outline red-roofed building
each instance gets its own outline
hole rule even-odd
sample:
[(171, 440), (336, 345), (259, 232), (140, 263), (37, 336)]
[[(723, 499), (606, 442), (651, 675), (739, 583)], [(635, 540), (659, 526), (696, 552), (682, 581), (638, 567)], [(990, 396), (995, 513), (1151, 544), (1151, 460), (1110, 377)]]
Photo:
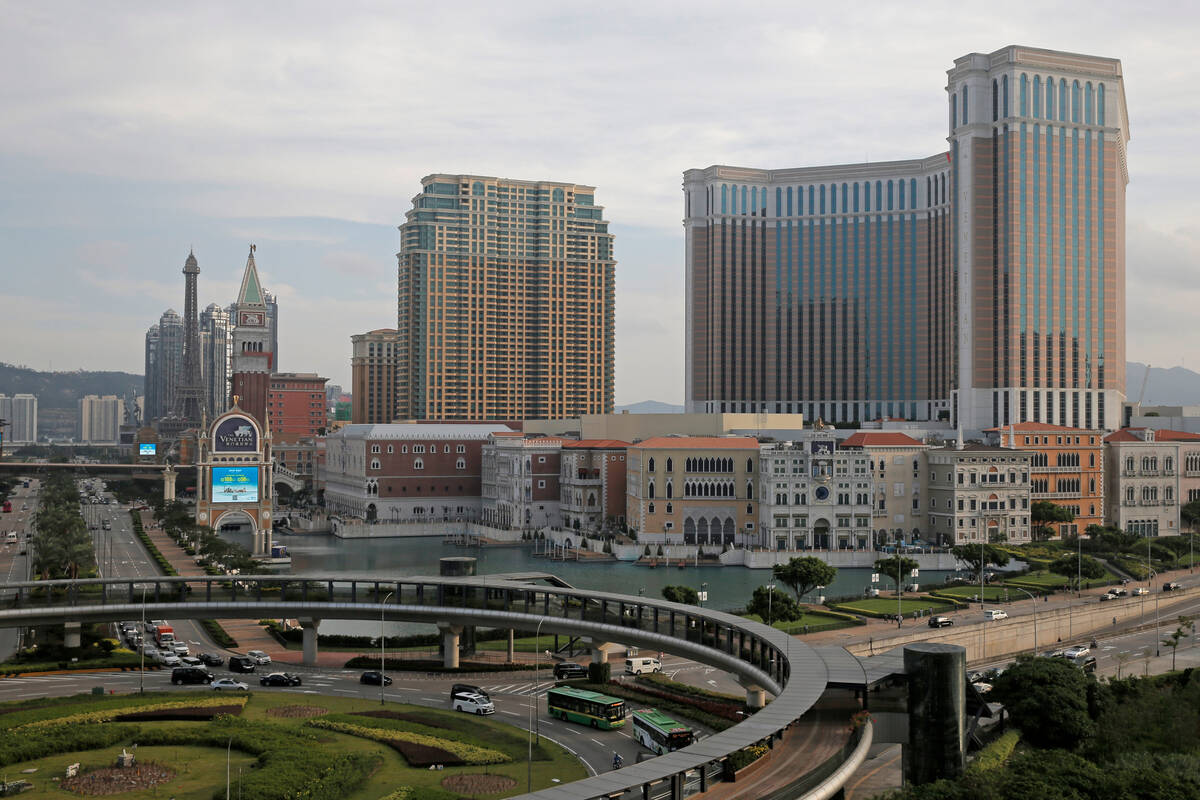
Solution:
[(1200, 434), (1181, 431), (1140, 428), (1124, 428), (1105, 437), (1105, 523), (1142, 536), (1176, 535), (1182, 532), (1180, 506), (1200, 498)]
[(868, 430), (856, 432), (841, 443), (841, 448), (860, 451), (868, 455), (873, 486), (872, 521), (876, 544), (927, 542), (933, 541), (927, 515), (929, 497), (927, 476), (928, 472), (923, 453), (931, 448), (924, 443), (901, 432)]
[(637, 533), (639, 543), (697, 544), (719, 553), (726, 546), (758, 545), (756, 487), (759, 456), (758, 440), (752, 437), (655, 437), (632, 445), (627, 450), (628, 489), (626, 503), (627, 524)]
[(599, 532), (606, 529), (614, 529), (624, 523), (626, 511), (626, 459), (629, 443), (617, 440), (572, 440), (563, 444), (560, 456), (560, 509), (563, 526), (575, 530)]
[(1047, 501), (1069, 509), (1075, 516), (1074, 522), (1051, 524), (1055, 537), (1082, 533), (1088, 526), (1102, 524), (1105, 517), (1105, 496), (1103, 434), (1100, 430), (1083, 429), (1029, 421), (986, 430), (989, 444), (1032, 452), (1030, 480), (1030, 502)]

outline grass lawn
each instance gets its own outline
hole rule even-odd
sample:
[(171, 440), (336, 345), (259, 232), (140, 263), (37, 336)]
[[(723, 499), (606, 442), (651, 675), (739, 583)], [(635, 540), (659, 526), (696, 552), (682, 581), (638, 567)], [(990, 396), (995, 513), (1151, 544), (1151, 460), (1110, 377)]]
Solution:
[[(402, 786), (433, 787), (451, 775), (485, 773), (507, 775), (517, 782), (512, 790), (488, 796), (503, 797), (527, 792), (527, 733), (494, 719), (469, 716), (450, 711), (390, 702), (382, 707), (388, 711), (418, 713), (423, 724), (446, 729), (446, 736), (507, 754), (513, 761), (498, 765), (447, 767), (441, 771), (413, 768), (392, 748), (368, 739), (305, 727), (306, 718), (275, 717), (268, 712), (281, 707), (312, 706), (329, 713), (351, 713), (382, 708), (375, 700), (265, 691), (254, 691), (241, 716), (250, 721), (267, 722), (278, 727), (318, 735), (323, 755), (356, 753), (379, 755), (381, 764), (359, 789), (346, 795), (346, 800), (377, 800)], [(180, 746), (139, 747), (136, 756), (175, 768), (177, 776), (154, 791), (120, 793), (127, 800), (174, 797), (180, 800), (209, 800), (224, 780), (226, 754), (224, 748)], [(23, 768), (38, 767), (32, 778), (37, 789), (25, 796), (62, 798), (67, 795), (48, 779), (64, 773), (67, 764), (78, 762), (85, 767), (112, 764), (122, 744), (98, 750), (63, 754), (3, 767), (9, 778), (19, 777)], [(554, 778), (565, 783), (586, 777), (587, 771), (576, 758), (550, 740), (542, 739), (532, 765), (533, 790), (550, 787)], [(233, 750), (231, 758), (235, 796), (238, 769), (248, 770), (256, 761), (255, 757)], [(196, 731), (208, 722), (141, 722), (143, 729), (161, 726)], [(62, 714), (85, 712), (87, 704), (71, 704)], [(187, 695), (173, 694), (172, 699), (185, 699)], [(364, 717), (362, 722), (369, 727), (372, 718)], [(210, 698), (211, 692), (195, 695)]]
[[(837, 610), (877, 617), (888, 615), (895, 615), (897, 611), (897, 600), (893, 598), (878, 597), (839, 603), (832, 606)], [(954, 604), (927, 597), (920, 597), (910, 598), (906, 597), (901, 600), (901, 612), (906, 616), (918, 611), (922, 613), (929, 612), (938, 612), (954, 610)]]
[[(838, 629), (856, 626), (856, 622), (839, 617), (818, 612), (804, 612), (799, 619), (792, 621), (777, 621), (772, 627), (789, 634), (799, 634)], [(759, 615), (749, 614), (743, 618), (761, 623), (762, 619)]]
[[(966, 601), (976, 600), (980, 593), (980, 587), (976, 585), (966, 585), (937, 589), (939, 594), (954, 597)], [(1003, 601), (1007, 599), (1006, 593), (1013, 599), (1027, 599), (1026, 595), (1014, 589), (1005, 590), (1002, 586), (990, 585), (985, 585), (983, 592), (985, 600), (992, 601)]]
[[(138, 761), (162, 763), (175, 770), (176, 777), (154, 789), (121, 792), (119, 796), (125, 800), (148, 800), (171, 797), (181, 800), (211, 800), (215, 790), (225, 783), (226, 755), (224, 750), (206, 747), (170, 746), (138, 747), (136, 754)], [(103, 750), (52, 756), (4, 768), (9, 781), (24, 778), (34, 784), (34, 789), (20, 795), (24, 799), (77, 797), (60, 788), (50, 779), (64, 776), (67, 765), (79, 762), (81, 774), (96, 768), (113, 766), (121, 745)], [(248, 770), (255, 761), (255, 757), (233, 750), (229, 755), (233, 796), (237, 796), (237, 782), (239, 771)], [(38, 772), (23, 776), (19, 771), (33, 767)]]

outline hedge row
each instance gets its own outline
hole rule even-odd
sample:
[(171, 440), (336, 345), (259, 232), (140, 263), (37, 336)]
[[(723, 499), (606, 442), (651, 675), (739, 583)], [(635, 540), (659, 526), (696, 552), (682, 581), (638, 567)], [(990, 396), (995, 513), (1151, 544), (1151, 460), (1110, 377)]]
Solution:
[(119, 742), (128, 741), (136, 736), (140, 730), (136, 725), (107, 724), (103, 725), (65, 725), (22, 731), (18, 734), (10, 730), (0, 736), (0, 766), (6, 766), (61, 754), (109, 747)]
[[(321, 747), (316, 737), (300, 729), (283, 727), (231, 717), (220, 717), (198, 730), (193, 726), (170, 728), (159, 726), (142, 732), (137, 740), (143, 745), (191, 745), (224, 747), (229, 743), (235, 749), (257, 756), (257, 767), (243, 774), (242, 785), (245, 795), (260, 800), (340, 800), (356, 791), (382, 762), (378, 754), (331, 755)], [(222, 787), (213, 793), (214, 800), (223, 800), (226, 791)]]
[(1010, 729), (982, 749), (967, 767), (967, 773), (982, 773), (991, 771), (1001, 767), (1006, 763), (1012, 754), (1019, 740), (1019, 732), (1014, 729)]
[[(387, 672), (398, 671), (444, 672), (452, 673), (459, 672), (497, 672), (528, 671), (529, 664), (515, 663), (511, 664), (495, 662), (475, 662), (461, 661), (459, 668), (447, 668), (441, 662), (422, 659), (395, 659), (388, 657), (386, 663)], [(348, 660), (344, 665), (344, 669), (359, 669), (376, 670), (380, 669), (380, 660), (378, 656), (358, 655)]]
[(431, 763), (482, 765), (508, 763), (513, 759), (499, 751), (449, 739), (381, 727), (373, 727), (352, 724), (325, 719), (314, 719), (307, 722), (306, 726), (332, 731), (391, 745), (409, 759), (409, 755), (402, 744), (413, 744), (430, 751), (441, 751), (450, 757), (444, 761), (429, 761), (425, 757), (409, 763), (413, 766), (427, 766)]
[[(138, 670), (140, 666), (140, 657), (135, 654), (124, 653), (111, 655), (103, 658), (75, 661), (12, 662), (0, 665), (0, 675), (11, 676), (50, 671), (91, 671), (102, 669)], [(158, 669), (158, 665), (147, 664), (147, 669)]]
[[(58, 716), (29, 722), (10, 729), (10, 731), (19, 730), (23, 733), (49, 727), (78, 725), (107, 722), (120, 715), (127, 712), (123, 709), (106, 708), (96, 709), (65, 716)], [(213, 697), (163, 701), (138, 706), (138, 712), (162, 711), (192, 708), (219, 707), (233, 705), (244, 706), (249, 697), (244, 695), (240, 697)]]
[(645, 685), (650, 684), (662, 690), (687, 697), (694, 697), (728, 703), (735, 705), (737, 710), (741, 710), (744, 704), (743, 696), (717, 692), (688, 684), (675, 681), (660, 673), (646, 674), (635, 679), (636, 683)]

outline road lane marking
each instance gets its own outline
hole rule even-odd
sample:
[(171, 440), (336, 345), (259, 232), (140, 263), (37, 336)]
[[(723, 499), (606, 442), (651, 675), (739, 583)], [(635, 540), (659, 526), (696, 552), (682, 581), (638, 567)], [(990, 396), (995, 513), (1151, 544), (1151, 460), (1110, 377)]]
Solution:
[(524, 716), (516, 712), (505, 710), (501, 710), (500, 713), (501, 713), (517, 717), (521, 717)]

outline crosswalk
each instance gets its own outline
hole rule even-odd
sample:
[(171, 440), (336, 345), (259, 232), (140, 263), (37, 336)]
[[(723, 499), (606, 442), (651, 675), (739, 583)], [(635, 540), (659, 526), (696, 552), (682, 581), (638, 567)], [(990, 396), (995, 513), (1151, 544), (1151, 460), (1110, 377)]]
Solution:
[(538, 683), (529, 682), (525, 683), (489, 685), (480, 687), (490, 694), (518, 695), (540, 697), (553, 687), (553, 683), (543, 682)]

